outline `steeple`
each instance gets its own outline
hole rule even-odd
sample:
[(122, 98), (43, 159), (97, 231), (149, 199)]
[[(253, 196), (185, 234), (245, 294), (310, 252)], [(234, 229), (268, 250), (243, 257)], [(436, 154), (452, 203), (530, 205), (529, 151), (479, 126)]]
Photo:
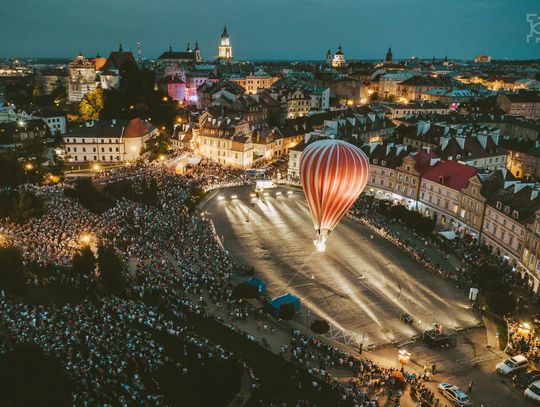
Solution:
[(187, 48), (186, 51), (188, 52), (192, 52), (189, 41), (187, 44)]
[(121, 54), (123, 51), (123, 49), (121, 41), (119, 44), (119, 49), (118, 50)]
[(169, 52), (172, 52), (172, 45), (170, 45), (169, 50)]
[(223, 32), (221, 36), (220, 44), (218, 50), (218, 58), (219, 60), (230, 61), (233, 59), (233, 55), (232, 48), (226, 25), (225, 26)]
[(393, 56), (392, 51), (390, 46), (386, 54), (385, 62), (388, 63), (392, 62), (393, 58)]
[(198, 42), (196, 42), (195, 45), (194, 54), (195, 52), (195, 62), (201, 62), (202, 59), (200, 49), (199, 50)]

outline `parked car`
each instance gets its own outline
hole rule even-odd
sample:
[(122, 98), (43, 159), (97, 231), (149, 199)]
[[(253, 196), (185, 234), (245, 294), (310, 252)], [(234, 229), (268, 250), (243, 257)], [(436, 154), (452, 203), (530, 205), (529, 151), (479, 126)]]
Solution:
[(505, 360), (496, 365), (496, 371), (501, 374), (506, 375), (512, 375), (527, 369), (529, 365), (528, 360), (524, 356), (520, 355), (516, 355)]
[(518, 374), (513, 377), (513, 385), (517, 388), (524, 389), (531, 385), (534, 382), (540, 380), (540, 371), (536, 370), (529, 371), (524, 371)]
[(400, 321), (406, 324), (407, 325), (412, 325), (414, 321), (413, 322), (413, 317), (407, 313), (404, 313), (400, 314)]
[(449, 383), (442, 382), (438, 387), (438, 391), (446, 398), (451, 401), (453, 405), (458, 406), (468, 406), (472, 403), (469, 397), (466, 393), (456, 386)]
[(532, 400), (539, 402), (540, 402), (540, 380), (536, 380), (538, 381), (533, 382), (524, 392), (525, 397)]

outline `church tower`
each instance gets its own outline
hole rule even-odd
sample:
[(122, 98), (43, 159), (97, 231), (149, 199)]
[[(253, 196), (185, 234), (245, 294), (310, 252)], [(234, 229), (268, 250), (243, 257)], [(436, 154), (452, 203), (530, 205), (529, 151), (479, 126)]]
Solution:
[(232, 61), (233, 59), (232, 47), (230, 43), (230, 39), (227, 31), (227, 27), (225, 26), (223, 32), (221, 36), (220, 46), (218, 48), (218, 58), (219, 60), (228, 61)]
[(195, 56), (195, 62), (201, 62), (202, 60), (200, 49), (199, 50), (198, 42), (196, 42), (195, 45), (195, 50), (194, 48)]
[(392, 53), (391, 48), (389, 48), (386, 54), (385, 61), (386, 64), (392, 63), (393, 58), (393, 54)]
[(326, 64), (330, 66), (332, 63), (333, 56), (331, 51), (330, 48), (327, 52), (326, 57)]

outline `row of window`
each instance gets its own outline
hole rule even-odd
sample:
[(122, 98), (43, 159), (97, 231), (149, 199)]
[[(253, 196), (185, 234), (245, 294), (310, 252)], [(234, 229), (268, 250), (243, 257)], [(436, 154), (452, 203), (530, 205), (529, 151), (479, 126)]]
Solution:
[[(70, 148), (72, 147), (68, 147), (65, 149), (69, 152), (74, 152), (74, 153), (78, 152), (76, 147)], [(83, 152), (87, 152), (87, 151), (86, 147), (82, 147), (81, 150)], [(113, 152), (113, 149), (114, 148), (110, 147), (108, 148), (108, 152)], [(91, 152), (97, 152), (96, 147), (93, 147)], [(115, 152), (119, 152), (119, 147), (116, 147), (114, 150)], [(101, 150), (102, 153), (104, 153), (106, 148), (102, 147)]]
[(119, 139), (114, 138), (107, 138), (109, 139), (101, 138), (91, 138), (87, 139), (83, 138), (71, 138), (71, 140), (69, 137), (65, 138), (65, 143), (70, 143), (85, 144), (94, 143), (98, 144), (99, 143), (104, 144), (108, 143), (110, 144), (119, 142)]
[[(111, 156), (100, 156), (100, 161), (119, 161), (121, 157), (117, 156), (109, 155)], [(83, 162), (90, 161), (86, 155), (82, 157), (81, 161)], [(73, 157), (74, 161), (79, 161), (79, 156), (75, 156)], [(94, 155), (92, 161), (98, 161), (98, 157)]]

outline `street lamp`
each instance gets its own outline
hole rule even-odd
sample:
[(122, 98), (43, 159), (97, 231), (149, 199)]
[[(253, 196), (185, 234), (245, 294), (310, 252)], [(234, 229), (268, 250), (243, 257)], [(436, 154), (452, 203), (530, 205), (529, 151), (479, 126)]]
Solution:
[(33, 169), (34, 168), (32, 163), (28, 162), (30, 163), (26, 163), (24, 167), (25, 169), (29, 171)]
[(88, 233), (83, 233), (80, 237), (79, 241), (81, 246), (87, 246), (91, 244), (92, 240), (92, 235)]

